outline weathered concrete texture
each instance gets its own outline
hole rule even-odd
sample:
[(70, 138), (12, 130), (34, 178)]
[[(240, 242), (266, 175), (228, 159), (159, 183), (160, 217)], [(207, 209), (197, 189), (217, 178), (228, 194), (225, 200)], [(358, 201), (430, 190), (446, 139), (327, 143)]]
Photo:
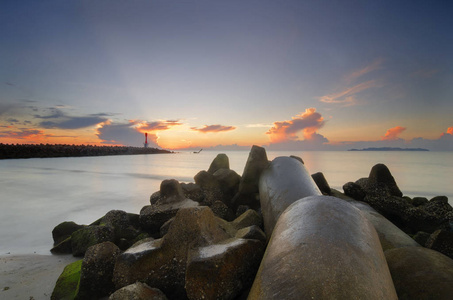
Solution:
[(378, 236), (372, 225), (357, 208), (340, 199), (327, 196), (312, 196), (298, 201), (288, 207), (278, 220), (249, 295), (248, 299), (397, 299), (395, 290), (379, 240)]
[(385, 252), (385, 254), (398, 296), (400, 300), (425, 299), (447, 300), (452, 299), (453, 291), (453, 260), (442, 254), (433, 250), (421, 247), (409, 247), (405, 248), (392, 249)]
[(260, 176), (263, 171), (267, 167), (269, 163), (265, 149), (261, 147), (254, 145), (251, 150), (248, 157), (241, 179), (238, 192), (234, 197), (232, 201), (235, 209), (241, 205), (246, 205), (256, 210), (260, 205), (258, 197), (259, 191), (259, 180)]
[(380, 214), (368, 204), (360, 201), (355, 200), (345, 195), (334, 189), (332, 189), (332, 196), (342, 199), (346, 201), (360, 210), (365, 217), (372, 223), (378, 234), (382, 247), (383, 251), (394, 248), (407, 247), (416, 247), (420, 246), (417, 242), (387, 219)]
[(261, 209), (264, 221), (264, 231), (269, 238), (273, 229), (281, 213), (290, 205), (294, 202), (304, 197), (316, 195), (322, 195), (311, 176), (308, 172), (303, 163), (296, 159), (289, 157), (276, 157), (262, 173), (259, 183)]
[(223, 154), (218, 154), (214, 160), (212, 161), (210, 166), (207, 172), (211, 174), (213, 174), (220, 169), (229, 169), (229, 159), (227, 155), (222, 153)]
[(248, 287), (253, 282), (254, 276), (259, 265), (264, 251), (264, 244), (257, 240), (252, 240), (233, 238), (217, 244), (199, 248), (191, 251), (188, 259), (186, 277), (186, 283), (185, 287), (189, 299), (235, 299), (245, 287)]
[(140, 282), (136, 282), (136, 283), (129, 285), (118, 290), (109, 297), (108, 300), (167, 300), (167, 298), (160, 290), (155, 288), (151, 288), (145, 284)]

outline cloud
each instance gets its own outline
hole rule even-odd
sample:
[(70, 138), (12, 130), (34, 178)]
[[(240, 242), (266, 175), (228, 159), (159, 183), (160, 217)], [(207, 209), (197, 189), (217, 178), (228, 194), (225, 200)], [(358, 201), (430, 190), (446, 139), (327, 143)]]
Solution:
[(433, 77), (433, 76), (439, 72), (439, 70), (437, 69), (423, 69), (414, 72), (410, 74), (411, 76), (412, 77), (425, 79)]
[(446, 134), (452, 135), (453, 137), (453, 127), (450, 127), (448, 128), (446, 133), (442, 133), (441, 136), (444, 136)]
[(203, 133), (221, 132), (225, 132), (234, 130), (237, 128), (233, 126), (225, 126), (217, 124), (215, 125), (205, 125), (205, 126), (200, 128), (192, 127), (191, 126), (191, 130), (196, 131)]
[(183, 123), (178, 120), (165, 120), (163, 121), (155, 121), (151, 122), (143, 121), (131, 121), (134, 122), (139, 125), (138, 126), (137, 128), (142, 132), (146, 132), (161, 131), (170, 129), (172, 127), (182, 125)]
[(398, 139), (398, 135), (402, 133), (402, 132), (406, 130), (406, 128), (405, 127), (397, 126), (395, 127), (390, 129), (386, 132), (385, 136), (382, 137), (382, 140), (394, 140)]
[(0, 132), (0, 137), (12, 138), (19, 139), (23, 139), (36, 138), (44, 136), (44, 132), (42, 130), (32, 129), (20, 129), (20, 131), (4, 131)]
[(342, 104), (346, 106), (356, 105), (356, 95), (368, 89), (381, 86), (382, 85), (375, 80), (370, 80), (345, 89), (339, 92), (326, 95), (319, 98), (321, 102), (332, 104)]
[(349, 83), (353, 82), (355, 80), (360, 77), (373, 71), (381, 68), (381, 66), (384, 61), (382, 58), (375, 59), (372, 63), (361, 69), (353, 72), (350, 74), (346, 76), (345, 80)]
[(39, 126), (44, 128), (51, 129), (55, 128), (60, 129), (79, 129), (88, 127), (96, 125), (107, 121), (108, 119), (104, 117), (107, 114), (93, 114), (85, 116), (68, 116), (62, 111), (56, 108), (51, 108), (51, 114), (42, 116), (43, 115), (34, 115), (34, 117), (39, 119), (50, 120), (48, 121), (43, 121), (39, 123)]
[[(107, 122), (98, 127), (96, 134), (101, 141), (105, 144), (118, 144), (130, 146), (142, 146), (145, 139), (144, 134), (137, 130), (136, 123), (132, 122), (126, 123), (120, 123), (114, 124)], [(157, 147), (157, 136), (154, 134), (148, 134), (148, 142), (149, 146), (153, 147)]]
[(323, 127), (325, 123), (323, 118), (320, 113), (316, 112), (316, 108), (307, 108), (304, 113), (300, 114), (295, 117), (292, 117), (292, 120), (274, 122), (272, 127), (265, 133), (269, 135), (271, 143), (279, 143), (291, 140), (297, 140), (298, 138), (297, 133), (302, 131), (305, 140), (309, 140), (317, 138), (318, 133), (317, 135), (316, 131)]

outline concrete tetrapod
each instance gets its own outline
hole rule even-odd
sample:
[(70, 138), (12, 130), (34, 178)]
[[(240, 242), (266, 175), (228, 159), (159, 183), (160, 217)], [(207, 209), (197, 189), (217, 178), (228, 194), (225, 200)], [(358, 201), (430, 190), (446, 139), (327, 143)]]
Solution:
[(362, 214), (357, 208), (338, 198), (327, 196), (311, 196), (297, 201), (288, 207), (281, 215), (276, 225), (250, 292), (248, 299), (398, 299), (388, 267), (376, 232), (373, 226)]
[(292, 157), (276, 157), (263, 172), (260, 178), (259, 187), (261, 207), (263, 217), (265, 233), (269, 237), (271, 236), (273, 229), (281, 213), (290, 205), (294, 202), (302, 198), (309, 196), (322, 195), (314, 181), (301, 161)]

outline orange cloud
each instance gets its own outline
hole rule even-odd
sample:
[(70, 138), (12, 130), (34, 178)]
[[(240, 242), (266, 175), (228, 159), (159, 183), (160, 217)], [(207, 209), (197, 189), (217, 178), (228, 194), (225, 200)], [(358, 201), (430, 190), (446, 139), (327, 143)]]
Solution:
[(217, 124), (215, 125), (205, 125), (205, 126), (201, 128), (191, 127), (191, 130), (196, 131), (203, 133), (219, 132), (223, 132), (235, 130), (237, 128), (233, 126), (225, 126)]
[(317, 130), (321, 128), (325, 123), (323, 117), (317, 112), (315, 108), (307, 108), (304, 113), (300, 114), (295, 117), (292, 117), (292, 120), (284, 121), (280, 121), (274, 122), (272, 127), (266, 132), (269, 136), (272, 143), (278, 143), (291, 140), (298, 140), (297, 132), (302, 131), (305, 140), (309, 140), (315, 138)]
[(167, 130), (175, 126), (182, 125), (182, 123), (178, 120), (163, 120), (151, 122), (131, 120), (130, 123), (138, 125), (135, 127), (139, 130), (138, 131), (143, 133), (147, 132), (151, 132)]
[(370, 88), (378, 87), (381, 85), (375, 80), (370, 80), (346, 89), (340, 92), (329, 94), (321, 97), (318, 99), (322, 102), (332, 104), (343, 104), (346, 106), (350, 106), (356, 104), (356, 99), (355, 95)]
[(406, 128), (405, 127), (397, 126), (395, 127), (390, 129), (386, 132), (385, 136), (382, 137), (382, 140), (394, 140), (398, 139), (398, 135), (402, 133), (402, 132), (406, 130)]
[(453, 127), (449, 127), (447, 130), (447, 133), (451, 135), (453, 135)]

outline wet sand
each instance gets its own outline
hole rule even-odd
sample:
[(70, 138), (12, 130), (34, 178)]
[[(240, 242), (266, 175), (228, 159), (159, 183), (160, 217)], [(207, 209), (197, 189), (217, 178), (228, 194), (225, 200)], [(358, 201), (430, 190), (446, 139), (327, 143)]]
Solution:
[(58, 278), (66, 265), (78, 259), (70, 255), (38, 255), (4, 255), (0, 256), (0, 299), (42, 300), (46, 300), (50, 299), (53, 289)]

